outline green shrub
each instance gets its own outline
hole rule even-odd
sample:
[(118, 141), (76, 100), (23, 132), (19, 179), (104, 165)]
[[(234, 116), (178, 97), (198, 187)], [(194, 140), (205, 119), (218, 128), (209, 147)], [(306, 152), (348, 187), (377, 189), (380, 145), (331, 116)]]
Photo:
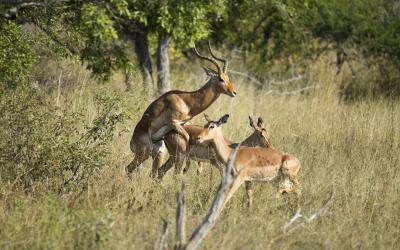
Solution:
[(119, 101), (119, 97), (111, 97), (103, 94), (96, 97), (99, 108), (95, 118), (90, 125), (84, 126), (83, 115), (79, 112), (72, 112), (68, 110), (61, 110), (44, 101), (33, 91), (26, 88), (19, 88), (12, 90), (3, 88), (0, 92), (0, 164), (2, 168), (2, 181), (8, 182), (26, 190), (43, 187), (47, 190), (67, 191), (73, 189), (85, 187), (87, 178), (97, 169), (104, 165), (104, 157), (108, 152), (105, 144), (111, 140), (116, 124), (123, 119), (123, 114), (115, 112)]
[(10, 87), (15, 87), (15, 86), (25, 82), (32, 67), (36, 60), (36, 56), (26, 41), (26, 38), (21, 31), (20, 27), (14, 23), (1, 21), (0, 26), (0, 84), (4, 84)]

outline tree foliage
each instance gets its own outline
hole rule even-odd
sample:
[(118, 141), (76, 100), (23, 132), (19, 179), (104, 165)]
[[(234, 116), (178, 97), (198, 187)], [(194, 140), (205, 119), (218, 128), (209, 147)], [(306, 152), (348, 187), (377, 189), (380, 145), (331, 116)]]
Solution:
[(15, 23), (6, 21), (0, 23), (0, 70), (0, 82), (4, 83), (10, 87), (14, 87), (19, 84), (25, 82), (35, 61), (35, 53), (31, 48), (26, 42), (26, 38), (21, 31), (21, 30)]
[(128, 33), (157, 35), (171, 38), (178, 49), (185, 49), (194, 45), (194, 43), (210, 36), (229, 48), (240, 47), (244, 53), (244, 58), (251, 59), (246, 61), (249, 67), (255, 66), (260, 72), (264, 66), (278, 58), (290, 56), (302, 56), (313, 57), (324, 49), (337, 51), (337, 64), (339, 68), (346, 61), (356, 58), (364, 58), (372, 65), (380, 60), (386, 60), (398, 65), (400, 57), (400, 4), (394, 0), (385, 1), (377, 0), (366, 1), (358, 0), (345, 1), (309, 0), (296, 1), (260, 0), (197, 0), (191, 1), (173, 0), (167, 1), (147, 0), (76, 0), (54, 1), (48, 0), (36, 1), (37, 5), (23, 6), (23, 1), (11, 0), (0, 6), (1, 29), (9, 29), (1, 35), (2, 43), (6, 45), (7, 37), (13, 36), (18, 41), (8, 50), (25, 57), (18, 59), (23, 67), (17, 67), (12, 64), (6, 65), (8, 78), (20, 81), (14, 72), (21, 72), (18, 77), (24, 77), (29, 69), (28, 60), (32, 63), (35, 56), (31, 45), (22, 39), (21, 26), (28, 23), (37, 26), (56, 45), (64, 50), (64, 55), (75, 55), (85, 62), (92, 71), (103, 79), (108, 80), (115, 71), (129, 69), (132, 65), (132, 59), (128, 57), (126, 41), (133, 38)]

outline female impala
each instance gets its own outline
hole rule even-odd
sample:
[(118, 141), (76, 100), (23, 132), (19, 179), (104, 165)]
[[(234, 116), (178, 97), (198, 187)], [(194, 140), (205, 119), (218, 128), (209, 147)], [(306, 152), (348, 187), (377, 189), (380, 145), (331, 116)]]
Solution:
[[(252, 202), (252, 181), (273, 181), (278, 184), (280, 194), (287, 192), (294, 192), (300, 195), (300, 186), (297, 177), (300, 167), (300, 162), (296, 157), (273, 148), (247, 147), (239, 147), (236, 157), (233, 163), (233, 171), (238, 177), (232, 185), (226, 197), (225, 204), (229, 200), (238, 188), (245, 182), (246, 189), (248, 197), (248, 205), (251, 206)], [(197, 143), (210, 143), (214, 149), (220, 161), (227, 164), (229, 158), (234, 150), (226, 143), (220, 126), (228, 121), (228, 114), (216, 121), (208, 121), (199, 135), (197, 139)]]
[[(197, 138), (203, 129), (203, 126), (193, 125), (185, 125), (184, 128), (188, 133), (190, 137), (189, 143), (184, 138), (173, 131), (170, 132), (165, 135), (164, 140), (170, 156), (169, 160), (159, 169), (159, 178), (162, 178), (169, 169), (175, 165), (175, 172), (180, 173), (183, 162), (186, 158), (186, 167), (184, 171), (189, 169), (190, 159), (198, 162), (199, 168), (202, 161), (203, 162), (209, 162), (220, 170), (222, 175), (222, 168), (223, 164), (219, 161), (217, 156), (211, 145), (199, 144), (195, 143)], [(250, 125), (255, 131), (240, 144), (244, 146), (254, 147), (256, 146), (265, 147), (273, 147), (269, 134), (264, 127), (262, 118), (258, 117), (257, 125), (254, 124), (253, 119), (249, 116)], [(224, 138), (226, 144), (233, 149), (239, 144)], [(212, 121), (205, 113), (205, 118), (208, 122)]]
[[(198, 57), (212, 63), (216, 66), (217, 71), (208, 68), (204, 68), (207, 75), (211, 77), (201, 89), (191, 92), (180, 91), (176, 90), (167, 92), (151, 103), (136, 126), (130, 144), (131, 149), (135, 156), (132, 162), (126, 168), (128, 175), (152, 154), (153, 159), (152, 174), (154, 177), (162, 163), (162, 159), (166, 151), (163, 140), (153, 143), (153, 141), (161, 139), (167, 132), (173, 130), (184, 137), (187, 142), (190, 137), (182, 125), (209, 107), (222, 93), (232, 97), (237, 96), (227, 74), (227, 64), (226, 60), (216, 57), (213, 53), (209, 43), (209, 51), (212, 57), (206, 57), (199, 54), (196, 48), (194, 48)], [(223, 69), (218, 65), (217, 60), (223, 62)]]

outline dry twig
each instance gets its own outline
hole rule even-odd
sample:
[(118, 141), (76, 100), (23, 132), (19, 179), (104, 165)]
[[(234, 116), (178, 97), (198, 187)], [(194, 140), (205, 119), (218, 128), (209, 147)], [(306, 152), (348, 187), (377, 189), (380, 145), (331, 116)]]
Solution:
[[(301, 214), (301, 212), (300, 208), (296, 211), (295, 215), (284, 225), (283, 230), (286, 233), (290, 233), (306, 224), (308, 224), (318, 217), (320, 216), (327, 210), (328, 206), (332, 199), (334, 194), (334, 187), (332, 186), (327, 199), (323, 204), (320, 209), (319, 209), (314, 213), (308, 217), (305, 216)], [(292, 226), (296, 221), (300, 220), (301, 218), (302, 220), (303, 221), (294, 226)]]
[(167, 238), (169, 229), (169, 225), (170, 225), (168, 221), (166, 220), (164, 220), (163, 229), (160, 237), (159, 240), (158, 248), (155, 249), (163, 250), (167, 250), (168, 248), (168, 242)]
[(186, 235), (185, 228), (185, 222), (186, 218), (185, 209), (186, 211), (185, 205), (185, 201), (184, 192), (185, 186), (186, 185), (182, 184), (181, 192), (178, 193), (177, 197), (177, 201), (176, 220), (176, 242), (175, 249), (180, 250), (178, 249), (182, 249), (185, 244)]

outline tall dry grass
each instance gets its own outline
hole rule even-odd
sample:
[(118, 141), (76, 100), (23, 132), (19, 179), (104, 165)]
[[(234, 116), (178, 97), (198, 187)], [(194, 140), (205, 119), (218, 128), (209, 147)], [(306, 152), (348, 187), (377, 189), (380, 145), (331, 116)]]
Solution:
[[(399, 146), (400, 102), (383, 99), (367, 100), (354, 103), (342, 103), (337, 92), (341, 76), (335, 76), (335, 70), (328, 64), (320, 62), (314, 64), (310, 69), (309, 75), (302, 84), (320, 87), (303, 94), (285, 95), (265, 95), (266, 91), (252, 85), (245, 78), (231, 77), (239, 93), (235, 99), (223, 95), (205, 112), (215, 119), (228, 112), (231, 116), (223, 129), (225, 136), (238, 142), (251, 132), (247, 119), (248, 115), (263, 117), (272, 137), (275, 147), (291, 153), (301, 160), (300, 181), (302, 185), (302, 196), (298, 199), (292, 196), (276, 198), (274, 186), (266, 184), (256, 184), (254, 195), (254, 205), (250, 210), (246, 207), (244, 187), (240, 189), (226, 207), (215, 227), (202, 244), (201, 249), (399, 249), (400, 245), (400, 161)], [(108, 85), (76, 84), (76, 88), (63, 94), (58, 105), (72, 109), (83, 108), (88, 122), (93, 118), (97, 108), (92, 97), (100, 91), (123, 94), (124, 108), (130, 118), (120, 125), (117, 135), (109, 147), (111, 153), (106, 160), (108, 165), (93, 174), (87, 190), (60, 195), (46, 192), (31, 193), (17, 192), (9, 193), (5, 182), (0, 186), (2, 195), (0, 210), (0, 249), (153, 249), (161, 230), (163, 218), (174, 222), (176, 203), (176, 193), (182, 181), (189, 185), (186, 190), (187, 208), (187, 228), (189, 232), (197, 225), (208, 209), (220, 179), (218, 171), (208, 164), (203, 174), (197, 176), (194, 166), (188, 174), (176, 178), (170, 172), (160, 183), (148, 177), (151, 163), (147, 160), (141, 170), (134, 174), (132, 180), (127, 179), (124, 168), (132, 158), (129, 148), (129, 142), (135, 123), (149, 103), (145, 98), (138, 84), (134, 93), (124, 93), (123, 81), (118, 78)], [(329, 209), (322, 217), (290, 234), (283, 234), (282, 227), (299, 207), (304, 214), (310, 214), (325, 200), (330, 185), (334, 185), (336, 191)], [(188, 73), (174, 78), (174, 86), (190, 90), (200, 86), (203, 80), (200, 71), (196, 67), (182, 66)], [(204, 118), (200, 114), (192, 123), (203, 124)], [(170, 243), (175, 235), (169, 233)], [(181, 68), (175, 68), (175, 77)]]

